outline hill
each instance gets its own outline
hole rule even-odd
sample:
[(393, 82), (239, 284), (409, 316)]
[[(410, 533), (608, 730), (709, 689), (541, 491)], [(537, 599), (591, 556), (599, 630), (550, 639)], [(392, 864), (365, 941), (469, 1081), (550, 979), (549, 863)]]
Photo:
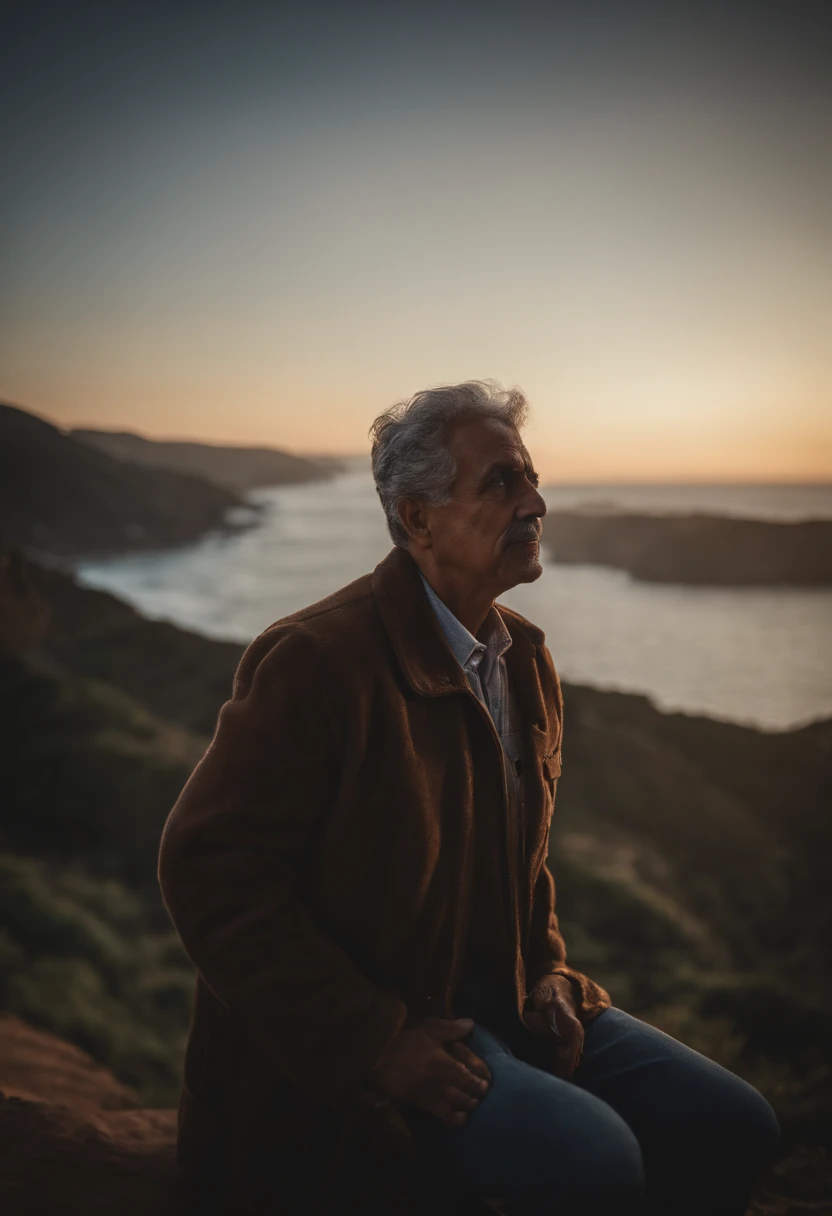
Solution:
[[(787, 1190), (811, 1199), (832, 1138), (832, 1003), (827, 961), (832, 902), (826, 872), (832, 833), (829, 820), (832, 721), (784, 732), (764, 732), (689, 715), (660, 713), (646, 698), (564, 684), (567, 726), (549, 859), (558, 885), (558, 908), (572, 963), (608, 987), (614, 1001), (749, 1078), (773, 1102), (783, 1125), (789, 1157)], [(0, 562), (0, 758), (5, 776), (0, 823), (0, 1007), (77, 1045), (135, 1089), (139, 1100), (156, 1106), (176, 1104), (192, 991), (191, 967), (170, 927), (156, 886), (155, 863), (161, 825), (210, 735), (242, 649), (144, 619), (112, 596), (82, 588), (65, 574), (7, 552)]]
[(608, 565), (626, 570), (634, 577), (643, 581), (732, 586), (832, 586), (832, 520), (778, 521), (744, 519), (700, 513), (682, 515), (560, 510), (548, 513), (543, 521), (543, 542), (557, 562)]
[(112, 457), (69, 436), (45, 420), (17, 407), (0, 403), (0, 542), (39, 554), (61, 557), (97, 552), (115, 552), (181, 544), (195, 539), (208, 530), (225, 526), (230, 509), (245, 507), (238, 494), (194, 476), (161, 469), (146, 469)]
[(44, 567), (16, 552), (0, 550), (0, 651), (15, 655), (38, 655), (48, 663), (50, 672), (100, 682), (123, 693), (160, 718), (208, 738), (213, 732), (217, 710), (230, 692), (232, 677), (243, 648), (239, 644), (208, 639), (164, 621), (149, 620), (110, 593), (82, 587), (69, 575), (57, 569)]
[(151, 440), (130, 432), (115, 432), (79, 428), (70, 432), (74, 438), (117, 459), (126, 460), (140, 466), (167, 469), (198, 476), (235, 491), (261, 486), (302, 483), (329, 477), (340, 470), (340, 463), (335, 459), (318, 461), (266, 446), (247, 447), (180, 441)]

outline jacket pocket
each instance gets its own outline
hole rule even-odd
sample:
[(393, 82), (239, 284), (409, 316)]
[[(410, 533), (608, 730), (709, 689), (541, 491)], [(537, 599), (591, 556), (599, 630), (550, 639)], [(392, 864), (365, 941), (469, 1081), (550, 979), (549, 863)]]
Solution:
[(561, 754), (559, 749), (543, 759), (543, 768), (547, 778), (553, 782), (561, 773)]

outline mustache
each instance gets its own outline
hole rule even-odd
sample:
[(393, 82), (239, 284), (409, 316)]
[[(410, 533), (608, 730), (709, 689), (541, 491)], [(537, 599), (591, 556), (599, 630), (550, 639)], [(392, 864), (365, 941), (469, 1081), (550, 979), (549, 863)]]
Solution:
[(512, 527), (507, 534), (505, 540), (505, 546), (515, 543), (529, 541), (540, 540), (542, 533), (542, 525), (539, 519), (532, 521), (528, 521)]

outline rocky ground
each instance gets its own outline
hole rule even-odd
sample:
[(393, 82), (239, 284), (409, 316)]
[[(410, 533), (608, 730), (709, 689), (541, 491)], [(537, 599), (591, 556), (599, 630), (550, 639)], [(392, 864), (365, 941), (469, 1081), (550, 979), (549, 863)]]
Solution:
[[(136, 1094), (80, 1049), (9, 1014), (0, 1014), (0, 1209), (15, 1216), (183, 1216), (188, 1206), (175, 1161), (176, 1112), (172, 1109), (141, 1109)], [(749, 1216), (819, 1216), (831, 1209), (825, 1199), (801, 1200), (773, 1193), (783, 1186), (777, 1167), (760, 1181), (760, 1196), (749, 1210)], [(483, 1216), (487, 1209), (471, 1208), (463, 1216)], [(806, 1167), (818, 1171), (821, 1163), (809, 1161)]]
[(0, 1014), (0, 1209), (12, 1216), (172, 1216), (183, 1209), (175, 1159), (176, 1111), (140, 1109), (136, 1095), (80, 1049), (9, 1014)]

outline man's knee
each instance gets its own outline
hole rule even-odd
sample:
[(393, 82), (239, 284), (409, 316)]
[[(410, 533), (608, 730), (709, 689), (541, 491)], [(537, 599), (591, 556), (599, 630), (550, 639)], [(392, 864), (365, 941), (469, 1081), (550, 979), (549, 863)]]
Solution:
[(692, 1151), (698, 1155), (705, 1153), (712, 1162), (744, 1162), (753, 1167), (761, 1167), (776, 1158), (780, 1149), (781, 1131), (776, 1115), (770, 1104), (757, 1089), (733, 1074), (700, 1095), (699, 1101), (690, 1103), (690, 1115), (686, 1128), (677, 1128), (677, 1134), (684, 1132)]
[(738, 1153), (750, 1160), (761, 1165), (771, 1161), (778, 1155), (781, 1143), (781, 1129), (774, 1110), (760, 1092), (745, 1082), (741, 1082), (741, 1087), (725, 1113), (724, 1119)]
[[(601, 1140), (595, 1153), (585, 1161), (583, 1169), (574, 1182), (578, 1197), (584, 1196), (587, 1212), (614, 1211), (618, 1213), (640, 1210), (645, 1188), (645, 1176), (641, 1148), (632, 1130), (621, 1120), (614, 1134), (607, 1133)], [(579, 1203), (574, 1210), (583, 1211)]]
[(536, 1156), (535, 1169), (528, 1171), (499, 1206), (509, 1216), (525, 1216), (525, 1212), (540, 1216), (568, 1211), (571, 1216), (599, 1216), (613, 1211), (623, 1216), (640, 1211), (643, 1200), (645, 1185), (644, 1167), (639, 1143), (631, 1129), (610, 1107), (593, 1119), (591, 1128), (585, 1123), (580, 1136), (570, 1140), (567, 1148), (563, 1141), (563, 1127), (553, 1126), (548, 1143), (545, 1139)]

